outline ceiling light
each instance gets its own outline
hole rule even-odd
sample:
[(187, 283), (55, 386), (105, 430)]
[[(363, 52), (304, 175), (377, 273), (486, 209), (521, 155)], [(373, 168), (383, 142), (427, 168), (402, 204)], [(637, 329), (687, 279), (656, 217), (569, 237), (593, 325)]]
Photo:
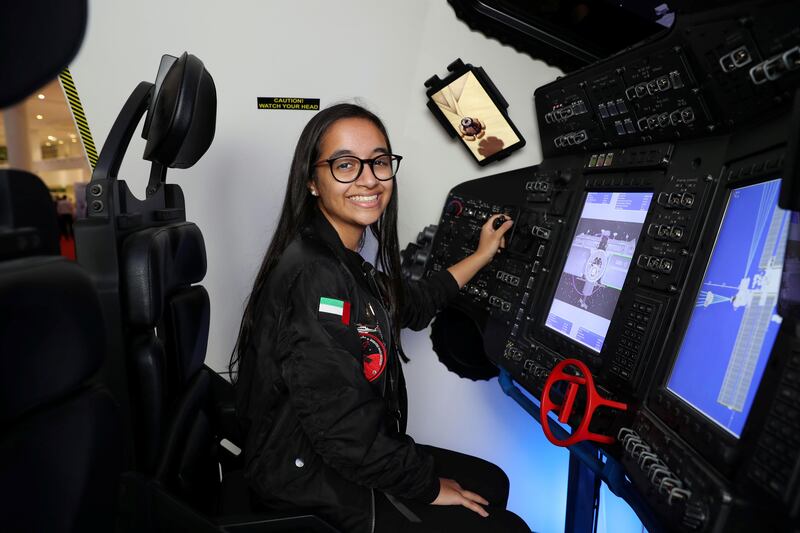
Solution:
[(71, 140), (72, 143), (76, 143), (77, 141), (77, 139), (73, 138)]
[(45, 146), (49, 147), (53, 145), (52, 144), (51, 142), (47, 142), (46, 144), (45, 142)]
[(73, 133), (69, 134), (69, 136), (71, 139), (76, 139), (76, 134)]
[(42, 116), (44, 115), (38, 114), (34, 117), (38, 120), (42, 120), (44, 117)]
[(58, 143), (59, 145), (63, 145), (64, 143), (64, 141), (63, 140), (59, 140)]
[(46, 138), (50, 141), (55, 141), (58, 139), (54, 136), (50, 135)]
[(45, 95), (41, 93), (39, 94), (38, 95), (38, 99), (43, 100), (45, 99)]

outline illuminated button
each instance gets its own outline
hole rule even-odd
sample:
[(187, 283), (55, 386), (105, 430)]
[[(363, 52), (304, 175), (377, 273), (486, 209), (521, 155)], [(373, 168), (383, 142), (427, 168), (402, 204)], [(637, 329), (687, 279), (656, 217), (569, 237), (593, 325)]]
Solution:
[(604, 167), (608, 167), (612, 165), (614, 154), (612, 153), (607, 153), (606, 156), (604, 163)]
[(686, 208), (690, 208), (693, 206), (695, 199), (694, 194), (690, 193), (684, 193), (681, 198), (680, 201), (681, 206), (682, 206)]
[(670, 79), (670, 83), (673, 89), (679, 89), (685, 86), (680, 74), (678, 71), (672, 71), (669, 75)]
[(532, 275), (528, 280), (526, 284), (526, 288), (529, 289), (530, 289), (533, 287), (535, 279)]
[(536, 253), (536, 257), (540, 258), (543, 257), (543, 256), (545, 252), (545, 246), (544, 244), (540, 244), (538, 248)]
[(641, 267), (642, 268), (646, 268), (649, 258), (650, 257), (644, 254), (640, 254), (638, 258), (637, 259), (637, 266)]
[(589, 168), (595, 167), (598, 158), (597, 154), (593, 154), (590, 159), (588, 166)]
[(627, 112), (627, 107), (623, 99), (617, 99), (616, 102), (616, 106), (620, 114), (623, 114)]
[(647, 268), (651, 270), (655, 270), (659, 268), (660, 260), (660, 258), (653, 256), (649, 258), (648, 259), (647, 264)]
[(624, 121), (624, 125), (626, 130), (629, 134), (635, 133), (635, 127), (631, 119), (627, 117)]
[(625, 129), (622, 122), (618, 120), (614, 122), (614, 126), (616, 131), (618, 135), (625, 135), (626, 133)]
[(608, 114), (611, 116), (615, 116), (619, 114), (619, 112), (615, 103), (613, 102), (608, 102), (606, 106), (608, 110)]
[(598, 112), (602, 119), (608, 118), (609, 114), (605, 104), (600, 104), (598, 107)]
[(630, 101), (630, 100), (634, 100), (637, 96), (635, 87), (631, 86), (633, 87), (628, 87), (625, 91), (626, 98)]
[(549, 229), (539, 226), (534, 226), (532, 229), (532, 234), (537, 237), (544, 240), (549, 240), (551, 233)]
[(671, 229), (670, 235), (672, 239), (676, 241), (680, 241), (683, 239), (684, 235), (684, 230), (681, 226), (676, 226)]

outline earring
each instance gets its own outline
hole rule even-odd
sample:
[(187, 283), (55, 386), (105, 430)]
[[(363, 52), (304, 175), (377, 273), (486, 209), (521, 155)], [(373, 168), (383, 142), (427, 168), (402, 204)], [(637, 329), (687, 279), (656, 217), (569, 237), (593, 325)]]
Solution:
[(314, 189), (310, 189), (311, 194), (314, 196), (318, 196), (318, 194), (316, 190)]

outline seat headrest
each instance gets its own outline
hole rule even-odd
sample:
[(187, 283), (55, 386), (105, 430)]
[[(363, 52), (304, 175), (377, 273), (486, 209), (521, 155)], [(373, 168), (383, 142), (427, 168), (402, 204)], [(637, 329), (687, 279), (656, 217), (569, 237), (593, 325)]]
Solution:
[(31, 257), (0, 262), (0, 381), (0, 420), (11, 419), (49, 401), (69, 393), (76, 389), (100, 368), (105, 350), (105, 328), (98, 294), (88, 274), (78, 264), (61, 257)]
[(162, 81), (156, 87), (149, 110), (143, 137), (147, 139), (144, 155), (144, 159), (158, 163), (170, 168), (188, 168), (195, 164), (208, 149), (214, 137), (216, 116), (216, 91), (213, 79), (198, 57), (185, 53), (172, 64)]
[(153, 327), (163, 314), (163, 305), (166, 297), (176, 290), (201, 281), (206, 273), (206, 254), (203, 237), (198, 227), (189, 221), (164, 226), (144, 229), (131, 235), (125, 240), (122, 251), (123, 287), (128, 318), (136, 326)]
[(56, 255), (60, 254), (58, 226), (55, 208), (47, 187), (37, 176), (23, 170), (3, 169), (0, 173), (0, 259), (8, 259), (36, 255)]
[(38, 0), (34, 2), (4, 2), (0, 19), (0, 70), (3, 74), (3, 81), (0, 85), (0, 109), (17, 103), (54, 78), (65, 68), (76, 55), (84, 36), (87, 18), (87, 0)]

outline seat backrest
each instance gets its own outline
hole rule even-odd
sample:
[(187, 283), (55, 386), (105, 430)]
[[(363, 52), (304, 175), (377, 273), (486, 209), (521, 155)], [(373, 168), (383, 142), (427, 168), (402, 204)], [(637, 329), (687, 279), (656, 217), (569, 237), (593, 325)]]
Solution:
[(37, 176), (25, 171), (13, 169), (1, 169), (0, 174), (0, 260), (35, 255), (59, 255), (58, 225), (55, 206), (45, 185)]
[(154, 473), (165, 436), (165, 428), (177, 401), (192, 379), (203, 366), (209, 331), (209, 298), (204, 286), (191, 284), (202, 281), (206, 271), (206, 254), (202, 236), (195, 223), (179, 222), (163, 226), (146, 228), (128, 235), (123, 242), (121, 252), (121, 291), (126, 327), (126, 339), (131, 373), (132, 410), (139, 471)]
[[(12, 531), (105, 531), (113, 529), (115, 502), (121, 459), (121, 447), (116, 404), (108, 391), (91, 381), (105, 357), (104, 323), (96, 287), (80, 266), (59, 256), (42, 254), (44, 247), (24, 245), (12, 258), (0, 261), (0, 425), (0, 491), (4, 496), (0, 501), (0, 529)], [(0, 231), (5, 236), (22, 235), (25, 241), (47, 243), (58, 231), (52, 223), (53, 209), (47, 190), (35, 176), (27, 173), (12, 173), (11, 179), (17, 182), (8, 190), (25, 191), (23, 195), (6, 197), (14, 206), (0, 205), (5, 222)], [(9, 171), (0, 171), (0, 182), (9, 178)], [(24, 212), (24, 216), (13, 217), (13, 211)]]

